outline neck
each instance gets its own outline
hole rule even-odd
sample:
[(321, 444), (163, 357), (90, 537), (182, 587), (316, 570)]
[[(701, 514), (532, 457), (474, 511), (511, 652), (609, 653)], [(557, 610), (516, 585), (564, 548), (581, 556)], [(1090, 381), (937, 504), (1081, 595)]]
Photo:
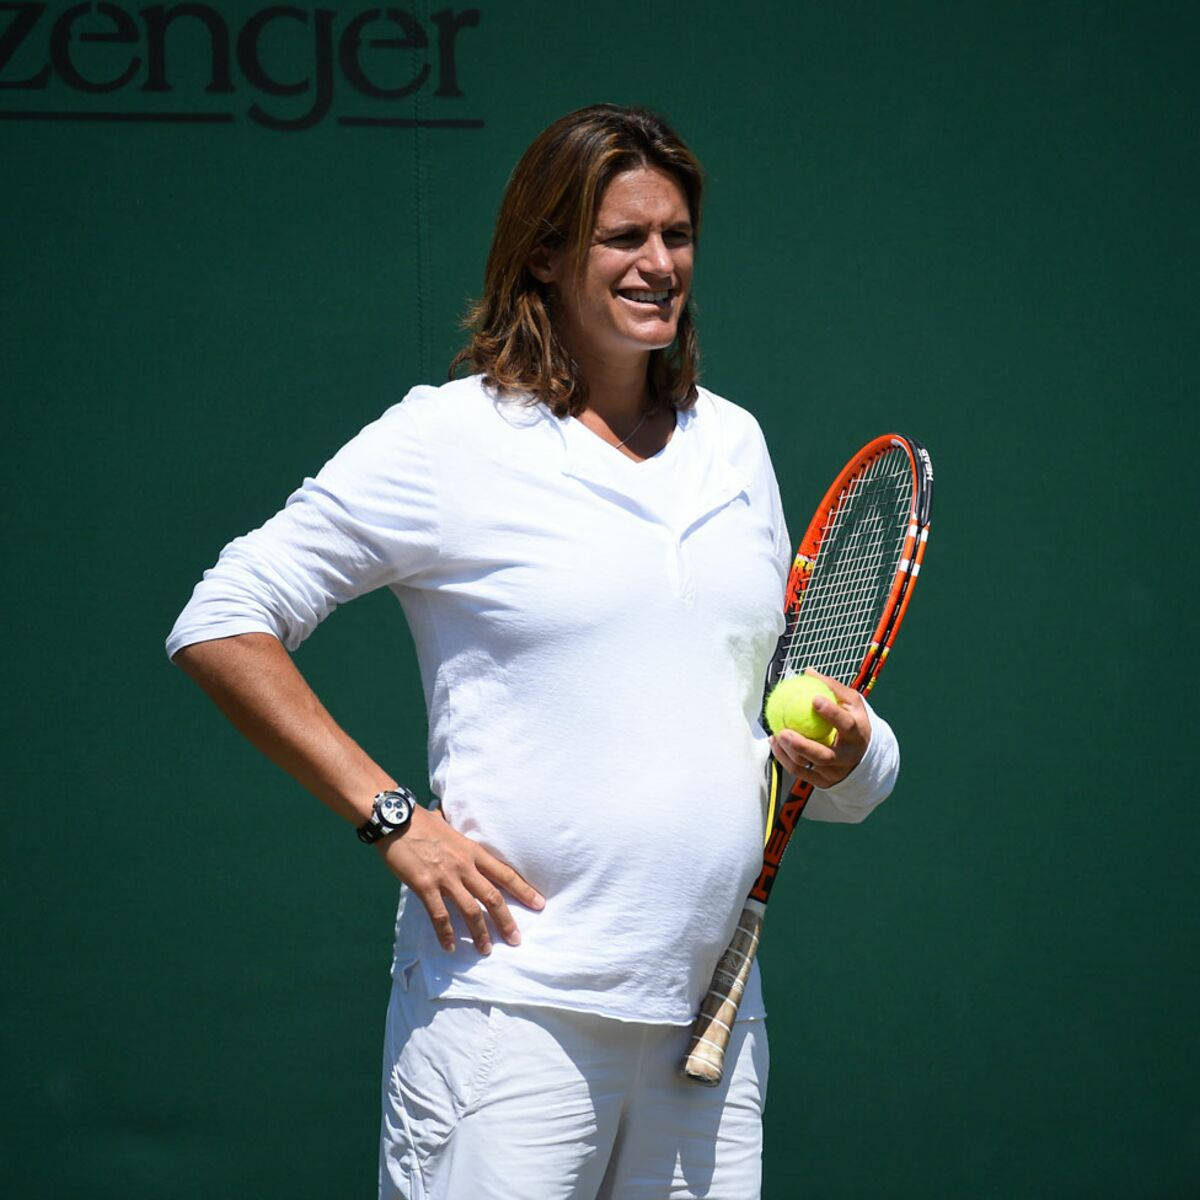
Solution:
[(587, 382), (588, 394), (586, 409), (594, 412), (615, 428), (628, 428), (645, 413), (649, 394), (647, 378), (649, 357), (649, 353), (636, 358), (615, 362), (610, 359), (579, 362)]

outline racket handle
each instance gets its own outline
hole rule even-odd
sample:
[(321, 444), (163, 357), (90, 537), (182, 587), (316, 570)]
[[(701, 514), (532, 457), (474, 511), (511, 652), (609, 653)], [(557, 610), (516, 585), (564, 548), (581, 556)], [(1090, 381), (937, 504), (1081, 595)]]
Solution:
[(678, 1068), (681, 1077), (709, 1086), (717, 1086), (722, 1078), (726, 1051), (760, 938), (765, 906), (751, 900), (743, 910), (731, 943), (717, 964), (710, 987), (692, 1029), (688, 1048)]

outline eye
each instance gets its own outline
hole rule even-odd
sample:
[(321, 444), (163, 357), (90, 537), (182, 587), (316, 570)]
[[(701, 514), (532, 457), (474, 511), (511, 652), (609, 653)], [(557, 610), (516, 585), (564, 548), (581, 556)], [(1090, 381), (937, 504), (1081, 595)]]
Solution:
[(674, 247), (685, 246), (691, 244), (693, 239), (690, 229), (674, 229), (667, 231), (664, 235), (664, 239), (667, 245)]
[(643, 234), (636, 230), (626, 230), (610, 235), (604, 239), (604, 244), (625, 248), (632, 248), (640, 245), (643, 240)]

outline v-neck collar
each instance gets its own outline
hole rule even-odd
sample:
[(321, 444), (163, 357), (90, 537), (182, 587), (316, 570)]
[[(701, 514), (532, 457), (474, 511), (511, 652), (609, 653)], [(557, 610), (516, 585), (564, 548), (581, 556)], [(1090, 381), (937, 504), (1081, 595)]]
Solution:
[[(599, 495), (635, 508), (674, 531), (680, 537), (710, 514), (725, 505), (748, 487), (746, 481), (732, 469), (720, 443), (719, 429), (698, 410), (699, 405), (676, 413), (676, 427), (671, 437), (658, 454), (636, 463), (573, 417), (553, 418), (564, 441), (563, 474), (578, 479)], [(682, 505), (676, 495), (670, 504), (662, 503), (661, 475), (685, 456), (690, 460), (683, 476), (697, 482)]]

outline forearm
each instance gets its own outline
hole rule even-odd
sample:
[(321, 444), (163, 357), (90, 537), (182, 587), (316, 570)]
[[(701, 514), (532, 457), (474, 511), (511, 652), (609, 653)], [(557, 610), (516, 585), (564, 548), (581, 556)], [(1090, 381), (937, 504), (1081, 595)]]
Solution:
[(339, 815), (357, 825), (369, 816), (372, 796), (396, 783), (334, 720), (297, 669), (288, 651), (272, 635), (254, 633), (196, 643), (179, 650), (172, 660), (207, 693), (236, 728), (261, 751)]

